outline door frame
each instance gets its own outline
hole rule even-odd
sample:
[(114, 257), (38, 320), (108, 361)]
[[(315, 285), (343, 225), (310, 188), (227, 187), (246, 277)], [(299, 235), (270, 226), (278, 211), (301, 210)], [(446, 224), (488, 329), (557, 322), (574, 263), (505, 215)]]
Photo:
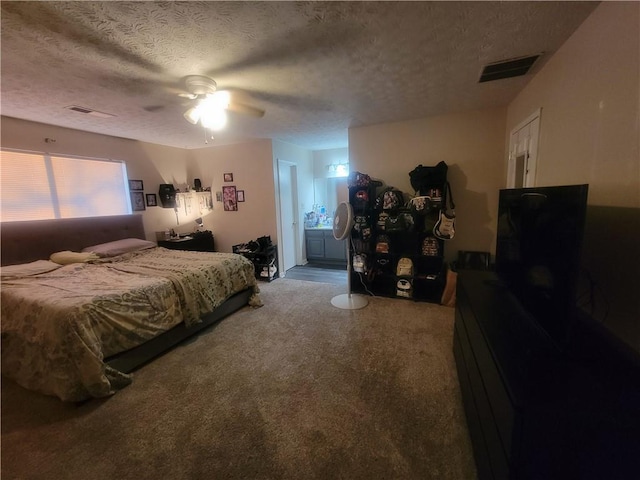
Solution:
[(516, 184), (516, 170), (517, 172), (516, 160), (518, 155), (517, 148), (519, 144), (517, 140), (518, 133), (526, 127), (530, 126), (530, 132), (525, 149), (525, 163), (523, 177), (523, 187), (533, 187), (536, 183), (536, 175), (538, 155), (538, 144), (540, 127), (541, 107), (533, 113), (510, 131), (506, 186), (509, 188), (515, 188)]
[[(300, 228), (298, 202), (297, 163), (276, 158), (278, 194), (278, 200), (277, 204), (278, 214), (277, 231), (278, 229), (278, 238), (282, 240), (278, 241), (279, 267), (280, 276), (285, 276), (286, 270), (285, 265), (284, 246), (285, 230), (293, 235), (293, 239), (292, 243), (294, 250), (294, 265), (299, 263), (300, 253), (299, 230)], [(287, 199), (292, 202), (292, 213), (295, 225), (294, 229), (285, 229), (283, 225), (282, 210), (282, 190), (280, 187), (280, 169), (286, 166), (289, 170), (291, 175), (291, 199)]]

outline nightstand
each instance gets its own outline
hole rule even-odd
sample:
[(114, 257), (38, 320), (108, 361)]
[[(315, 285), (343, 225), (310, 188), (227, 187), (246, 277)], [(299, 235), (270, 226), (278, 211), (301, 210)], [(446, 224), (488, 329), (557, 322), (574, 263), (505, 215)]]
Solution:
[(214, 238), (211, 231), (200, 231), (186, 236), (167, 240), (162, 240), (158, 241), (158, 246), (170, 249), (179, 250), (185, 250), (209, 252), (215, 252)]

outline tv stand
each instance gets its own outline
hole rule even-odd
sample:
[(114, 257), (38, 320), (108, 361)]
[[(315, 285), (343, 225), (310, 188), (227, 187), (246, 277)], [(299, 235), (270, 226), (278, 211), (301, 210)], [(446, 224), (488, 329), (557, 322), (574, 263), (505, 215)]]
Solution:
[(480, 479), (561, 479), (632, 478), (640, 469), (640, 363), (618, 348), (619, 343), (591, 326), (586, 320), (577, 323), (571, 343), (561, 351), (508, 291), (497, 280), (495, 273), (483, 271), (460, 271), (458, 277), (453, 350), (478, 473)]

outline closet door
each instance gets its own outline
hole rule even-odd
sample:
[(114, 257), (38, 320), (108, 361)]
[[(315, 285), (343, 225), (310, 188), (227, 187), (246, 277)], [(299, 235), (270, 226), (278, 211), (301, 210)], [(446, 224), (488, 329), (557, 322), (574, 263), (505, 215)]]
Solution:
[(540, 109), (512, 130), (510, 135), (509, 156), (507, 176), (507, 188), (514, 188), (531, 187), (535, 186), (535, 181), (537, 158), (538, 140), (540, 120)]

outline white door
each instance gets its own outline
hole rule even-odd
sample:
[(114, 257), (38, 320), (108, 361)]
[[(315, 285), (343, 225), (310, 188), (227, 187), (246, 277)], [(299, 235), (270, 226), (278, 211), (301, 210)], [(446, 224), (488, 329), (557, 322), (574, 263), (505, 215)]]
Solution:
[(535, 180), (537, 161), (538, 140), (540, 120), (540, 109), (512, 130), (510, 135), (509, 156), (507, 176), (507, 188), (514, 188), (531, 187), (535, 186)]
[(296, 165), (286, 161), (278, 160), (278, 169), (281, 230), (282, 234), (281, 243), (281, 250), (283, 258), (283, 265), (284, 271), (288, 270), (296, 265), (296, 257), (297, 215), (297, 200)]

